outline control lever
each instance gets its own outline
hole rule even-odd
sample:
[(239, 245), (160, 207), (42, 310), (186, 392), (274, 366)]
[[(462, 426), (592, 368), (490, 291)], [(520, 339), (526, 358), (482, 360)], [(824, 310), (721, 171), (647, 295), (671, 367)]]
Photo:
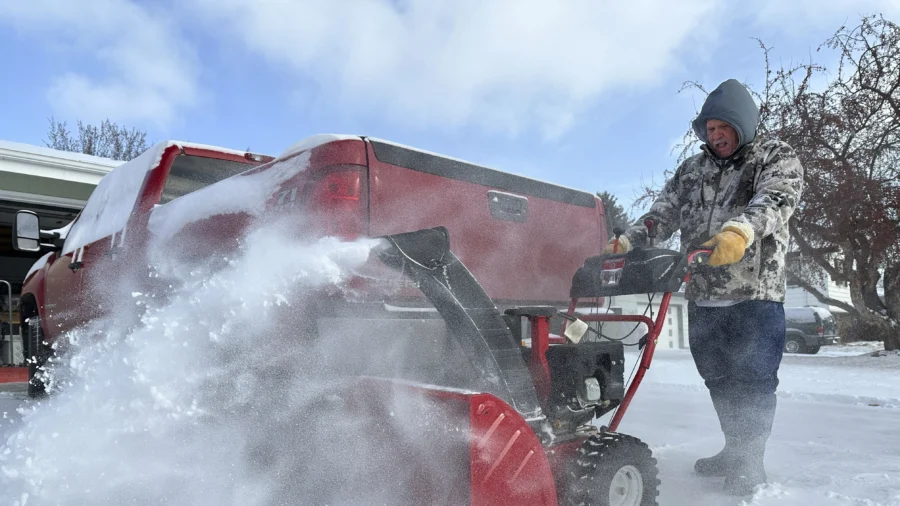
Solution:
[(615, 236), (615, 241), (613, 251), (614, 254), (619, 252), (619, 239), (625, 232), (624, 228), (619, 227), (615, 227), (613, 230), (614, 238)]
[(648, 240), (649, 246), (653, 248), (653, 242), (657, 235), (657, 232), (654, 220), (648, 218), (644, 220), (644, 224), (647, 230)]

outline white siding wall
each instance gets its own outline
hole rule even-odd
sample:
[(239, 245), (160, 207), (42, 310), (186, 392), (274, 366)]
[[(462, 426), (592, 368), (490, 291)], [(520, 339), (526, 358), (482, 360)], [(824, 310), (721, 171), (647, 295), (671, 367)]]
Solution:
[(814, 296), (805, 290), (799, 287), (789, 286), (786, 292), (785, 305), (791, 307), (800, 307), (810, 305), (821, 305)]
[[(829, 297), (851, 304), (852, 304), (849, 285), (840, 285), (830, 280), (829, 287)], [(832, 313), (838, 312), (841, 313), (845, 313), (844, 309), (837, 308), (831, 305), (830, 309)]]
[[(829, 309), (834, 314), (846, 313), (843, 309), (820, 302), (813, 294), (797, 286), (787, 286), (785, 306), (815, 306)], [(823, 293), (830, 298), (842, 301), (851, 304), (851, 300), (849, 287), (840, 285), (830, 280), (822, 289)]]

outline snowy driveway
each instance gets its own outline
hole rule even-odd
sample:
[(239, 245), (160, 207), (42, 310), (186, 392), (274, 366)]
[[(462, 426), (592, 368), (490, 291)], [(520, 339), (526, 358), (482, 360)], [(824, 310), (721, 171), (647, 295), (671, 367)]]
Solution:
[(786, 355), (781, 368), (777, 416), (766, 458), (770, 486), (750, 498), (733, 498), (719, 492), (722, 480), (696, 477), (691, 470), (697, 458), (718, 452), (723, 442), (715, 413), (701, 380), (694, 370), (689, 352), (682, 350), (660, 350), (619, 430), (641, 437), (650, 445), (659, 461), (661, 484), (660, 506), (794, 505), (799, 506), (853, 505), (857, 506), (900, 505), (900, 357), (846, 356), (855, 352), (842, 348), (823, 352), (815, 356)]
[[(843, 505), (849, 506), (900, 505), (900, 356), (874, 357), (853, 355), (860, 350), (844, 348), (827, 350), (816, 356), (786, 356), (782, 366), (778, 413), (766, 460), (771, 485), (751, 498), (733, 498), (719, 492), (721, 479), (702, 479), (692, 474), (694, 459), (717, 452), (722, 442), (717, 422), (706, 392), (693, 367), (690, 354), (683, 350), (660, 350), (620, 429), (644, 440), (650, 445), (659, 461), (662, 484), (659, 502), (661, 506), (820, 506)], [(0, 410), (4, 418), (0, 431), (4, 440), (15, 431), (20, 421), (15, 411), (24, 401), (24, 394), (4, 392), (0, 394)]]

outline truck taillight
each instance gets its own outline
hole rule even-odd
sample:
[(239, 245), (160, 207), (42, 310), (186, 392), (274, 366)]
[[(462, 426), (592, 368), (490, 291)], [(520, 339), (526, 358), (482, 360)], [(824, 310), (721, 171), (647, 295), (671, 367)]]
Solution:
[(367, 213), (365, 168), (357, 166), (337, 166), (323, 169), (314, 183), (310, 196), (308, 211), (322, 234), (347, 239), (353, 239), (366, 233)]
[(824, 336), (825, 331), (824, 326), (820, 325), (817, 329), (817, 333), (822, 336)]

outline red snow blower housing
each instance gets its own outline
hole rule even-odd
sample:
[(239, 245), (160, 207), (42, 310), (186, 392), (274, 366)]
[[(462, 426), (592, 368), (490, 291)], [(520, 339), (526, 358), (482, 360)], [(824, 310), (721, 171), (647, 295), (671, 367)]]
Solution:
[[(404, 393), (416, 392), (432, 401), (439, 398), (446, 412), (463, 413), (456, 429), (468, 430), (465, 451), (453, 453), (467, 465), (466, 486), (456, 490), (453, 501), (476, 505), (517, 504), (542, 505), (575, 504), (655, 506), (658, 484), (656, 462), (649, 447), (638, 439), (615, 431), (651, 360), (672, 293), (683, 283), (692, 262), (702, 262), (709, 250), (686, 255), (666, 249), (637, 249), (626, 254), (588, 258), (573, 276), (569, 312), (563, 312), (552, 306), (513, 307), (501, 314), (474, 277), (449, 249), (448, 231), (442, 227), (386, 236), (376, 254), (385, 264), (409, 276), (442, 316), (452, 342), (443, 377), (424, 382), (434, 386), (403, 384)], [(664, 291), (657, 316), (604, 314), (582, 315), (575, 313), (578, 299)], [(606, 338), (588, 323), (609, 321), (643, 323), (649, 331), (640, 342), (639, 370), (626, 392), (624, 343)], [(567, 324), (564, 337), (550, 335), (550, 319), (563, 318)], [(449, 504), (448, 499), (425, 494), (418, 504)], [(609, 426), (596, 427), (593, 421), (615, 410)], [(522, 344), (530, 337), (530, 348)]]

